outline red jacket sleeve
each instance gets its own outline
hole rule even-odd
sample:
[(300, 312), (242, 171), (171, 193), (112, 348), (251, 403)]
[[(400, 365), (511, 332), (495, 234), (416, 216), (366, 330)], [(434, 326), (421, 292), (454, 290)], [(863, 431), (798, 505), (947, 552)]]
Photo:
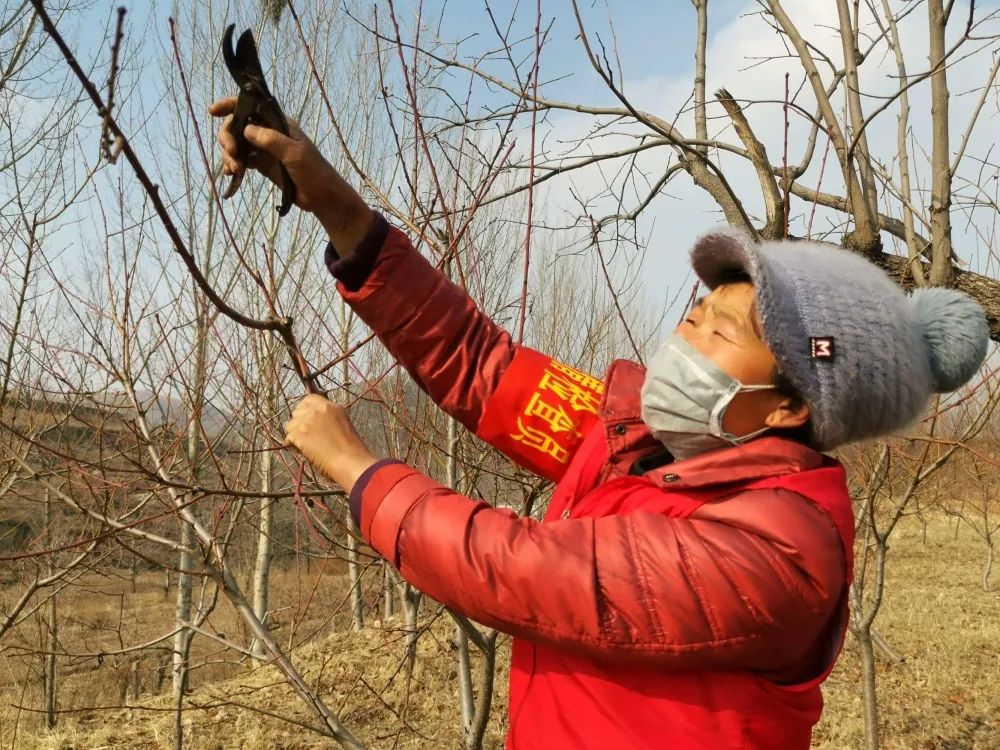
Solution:
[[(647, 665), (681, 669), (750, 669), (789, 682), (807, 678), (803, 664), (814, 664), (846, 587), (845, 561), (837, 531), (823, 512), (805, 498), (784, 490), (754, 490), (707, 504), (686, 519), (643, 512), (599, 518), (568, 519), (544, 524), (464, 498), (403, 464), (378, 467), (362, 489), (359, 527), (370, 544), (400, 570), (405, 579), (433, 598), (475, 620), (508, 633), (603, 660), (636, 659)], [(625, 492), (663, 492), (640, 478), (621, 478), (616, 489)]]
[(338, 289), (348, 303), (425, 392), (448, 414), (524, 467), (550, 479), (559, 479), (587, 430), (595, 419), (604, 388), (602, 382), (526, 347), (516, 345), (509, 334), (482, 312), (471, 298), (416, 251), (406, 235), (377, 216), (374, 238), (381, 246), (358, 250), (371, 256), (371, 267), (363, 269), (362, 278), (345, 280), (327, 256), (333, 275), (339, 276)]

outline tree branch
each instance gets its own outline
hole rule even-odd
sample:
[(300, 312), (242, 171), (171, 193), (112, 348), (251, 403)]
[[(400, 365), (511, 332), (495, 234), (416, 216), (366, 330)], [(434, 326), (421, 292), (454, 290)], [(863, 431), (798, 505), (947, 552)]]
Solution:
[(833, 146), (839, 158), (851, 207), (850, 213), (854, 218), (856, 229), (845, 238), (851, 246), (865, 250), (877, 248), (879, 240), (874, 218), (869, 212), (855, 168), (851, 153), (809, 48), (804, 39), (778, 0), (768, 0), (769, 9), (796, 50), (811, 85)]
[(784, 215), (785, 209), (784, 200), (776, 180), (764, 146), (755, 136), (743, 110), (726, 89), (721, 89), (714, 95), (730, 117), (737, 135), (746, 148), (746, 152), (756, 171), (761, 187), (765, 203), (766, 225), (760, 235), (766, 239), (776, 239), (784, 235)]

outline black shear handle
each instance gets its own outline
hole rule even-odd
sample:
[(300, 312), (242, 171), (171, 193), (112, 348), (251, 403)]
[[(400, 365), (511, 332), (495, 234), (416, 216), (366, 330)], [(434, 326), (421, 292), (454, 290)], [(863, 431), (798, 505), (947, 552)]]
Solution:
[(284, 165), (279, 162), (280, 172), (280, 188), (282, 195), (280, 204), (277, 209), (279, 216), (285, 216), (289, 211), (297, 196), (297, 187)]

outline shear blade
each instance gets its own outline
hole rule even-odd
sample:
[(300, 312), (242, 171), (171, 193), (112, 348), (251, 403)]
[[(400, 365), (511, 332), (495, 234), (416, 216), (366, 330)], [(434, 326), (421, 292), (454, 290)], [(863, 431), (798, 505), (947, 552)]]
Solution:
[(244, 76), (252, 78), (263, 84), (264, 76), (255, 41), (252, 33), (248, 28), (239, 38), (236, 45), (236, 58)]
[(245, 30), (238, 39), (234, 49), (233, 42), (233, 35), (235, 28), (235, 24), (230, 24), (226, 29), (223, 36), (222, 49), (224, 61), (231, 75), (239, 86), (243, 86), (252, 81), (262, 84), (264, 79), (262, 67), (259, 59), (259, 55), (251, 29)]
[(224, 61), (230, 74), (239, 85), (241, 73), (238, 67), (236, 55), (234, 52), (232, 38), (235, 27), (235, 24), (230, 24), (225, 30), (222, 42), (222, 52)]

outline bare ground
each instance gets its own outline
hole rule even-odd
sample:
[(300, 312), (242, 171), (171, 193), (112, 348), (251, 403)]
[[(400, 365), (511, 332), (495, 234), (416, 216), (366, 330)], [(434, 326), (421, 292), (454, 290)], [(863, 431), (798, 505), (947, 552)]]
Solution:
[[(906, 659), (901, 665), (879, 664), (883, 748), (903, 750), (993, 750), (1000, 745), (1000, 593), (983, 591), (980, 581), (984, 545), (965, 528), (955, 537), (953, 523), (933, 522), (924, 543), (919, 522), (909, 518), (896, 533), (890, 554), (888, 592), (876, 627)], [(375, 625), (358, 634), (347, 632), (340, 575), (321, 575), (315, 568), (308, 576), (289, 570), (275, 577), (279, 634), (303, 643), (295, 649), (296, 662), (350, 729), (369, 746), (380, 748), (445, 748), (457, 746), (457, 692), (450, 622), (444, 617), (425, 619), (416, 667), (409, 680), (402, 665), (402, 635), (397, 624)], [(4, 748), (35, 749), (159, 748), (171, 746), (172, 718), (169, 695), (155, 695), (155, 659), (139, 664), (142, 693), (132, 707), (120, 708), (132, 672), (128, 659), (105, 659), (98, 669), (93, 659), (61, 659), (60, 714), (56, 730), (44, 729), (37, 710), (41, 702), (40, 682), (25, 671), (29, 660), (6, 642), (0, 660), (0, 742)], [(185, 746), (193, 750), (232, 748), (314, 748), (335, 746), (333, 742), (287, 720), (315, 723), (277, 673), (270, 667), (248, 667), (214, 641), (200, 639), (194, 689), (187, 702)], [(95, 581), (89, 593), (79, 592), (60, 604), (64, 618), (63, 647), (73, 652), (113, 647), (114, 642), (169, 628), (172, 606), (152, 576), (140, 579), (135, 595), (120, 581)], [(813, 744), (825, 750), (862, 747), (862, 716), (857, 655), (851, 642), (826, 686), (826, 710)], [(502, 748), (506, 702), (506, 675), (501, 673), (486, 747)], [(210, 621), (209, 627), (239, 642), (245, 636), (223, 603)]]

